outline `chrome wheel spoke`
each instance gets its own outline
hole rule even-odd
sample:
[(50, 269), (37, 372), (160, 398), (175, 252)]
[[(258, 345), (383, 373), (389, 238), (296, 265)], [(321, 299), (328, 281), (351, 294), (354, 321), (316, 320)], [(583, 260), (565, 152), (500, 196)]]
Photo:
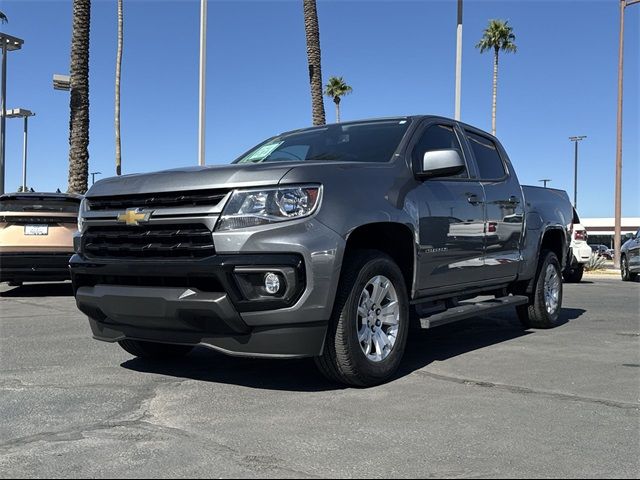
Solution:
[(367, 359), (373, 362), (379, 362), (385, 360), (393, 350), (399, 329), (400, 317), (400, 309), (398, 295), (392, 282), (383, 275), (377, 275), (368, 281), (361, 292), (357, 308), (356, 320), (358, 341), (363, 352)]
[(380, 317), (382, 324), (387, 325), (397, 325), (399, 322), (399, 307), (397, 301), (394, 301), (381, 308), (381, 312)]

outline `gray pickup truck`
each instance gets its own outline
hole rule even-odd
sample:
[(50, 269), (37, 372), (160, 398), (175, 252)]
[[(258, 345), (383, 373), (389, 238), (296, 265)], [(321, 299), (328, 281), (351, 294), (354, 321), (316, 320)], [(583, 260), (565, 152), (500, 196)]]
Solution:
[(95, 339), (118, 343), (128, 352), (139, 357), (162, 358), (186, 355), (198, 344), (232, 355), (281, 358), (315, 357), (317, 366), (331, 380), (355, 386), (371, 386), (391, 379), (402, 360), (408, 335), (415, 328), (430, 328), (512, 306), (526, 327), (548, 328), (558, 324), (562, 301), (561, 271), (566, 264), (573, 210), (565, 191), (521, 186), (506, 152), (495, 137), (468, 125), (436, 116), (414, 116), (354, 122), (304, 129), (278, 135), (255, 147), (229, 165), (180, 169), (101, 180), (91, 188), (81, 206), (75, 253), (70, 262), (77, 307), (88, 316)]

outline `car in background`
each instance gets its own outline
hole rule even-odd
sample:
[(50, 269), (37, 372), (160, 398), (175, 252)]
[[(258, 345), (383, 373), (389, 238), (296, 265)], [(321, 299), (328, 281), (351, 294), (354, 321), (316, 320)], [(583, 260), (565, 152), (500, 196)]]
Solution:
[(592, 249), (587, 243), (588, 235), (586, 229), (581, 223), (577, 210), (573, 209), (573, 219), (571, 229), (571, 242), (569, 250), (569, 256), (567, 265), (563, 272), (564, 281), (568, 283), (579, 283), (582, 279), (584, 272), (584, 265), (589, 262), (592, 255)]
[(25, 193), (4, 194), (0, 196), (0, 282), (8, 282), (13, 286), (18, 286), (27, 281), (61, 281), (70, 279), (68, 264), (73, 252), (73, 236), (77, 231), (77, 221), (78, 211), (82, 197), (77, 195), (58, 193)]
[(608, 260), (612, 260), (613, 256), (611, 252), (611, 249), (605, 245), (599, 244), (601, 245), (590, 245), (590, 246), (592, 250), (593, 254), (603, 257)]
[(636, 281), (640, 273), (640, 230), (638, 230), (630, 239), (625, 242), (621, 248), (621, 262), (620, 260), (622, 280), (625, 281)]

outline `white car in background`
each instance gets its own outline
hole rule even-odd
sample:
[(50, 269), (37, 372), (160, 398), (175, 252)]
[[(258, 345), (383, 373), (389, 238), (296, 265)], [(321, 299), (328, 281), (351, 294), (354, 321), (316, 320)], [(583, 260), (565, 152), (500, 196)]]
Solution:
[(587, 241), (588, 238), (587, 231), (581, 223), (578, 214), (574, 208), (574, 215), (572, 224), (571, 241), (569, 252), (569, 257), (566, 268), (563, 272), (563, 277), (566, 283), (577, 283), (581, 281), (584, 273), (584, 265), (589, 262), (592, 255), (592, 250)]

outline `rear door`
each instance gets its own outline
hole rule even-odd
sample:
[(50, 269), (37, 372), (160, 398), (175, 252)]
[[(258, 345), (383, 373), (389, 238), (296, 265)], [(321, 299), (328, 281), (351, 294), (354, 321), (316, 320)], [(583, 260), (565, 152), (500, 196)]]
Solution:
[(480, 131), (465, 129), (468, 144), (474, 158), (480, 182), (484, 190), (485, 204), (485, 236), (484, 273), (486, 279), (497, 280), (512, 280), (517, 274), (521, 258), (520, 249), (524, 218), (524, 200), (519, 182), (501, 145), (493, 138)]
[[(482, 187), (475, 177), (475, 170), (470, 162), (466, 162), (468, 167), (460, 174), (452, 177), (427, 179), (422, 181), (414, 193), (418, 206), (419, 222), (418, 289), (421, 294), (430, 293), (439, 288), (475, 282), (482, 279), (484, 232), (483, 204), (484, 196)], [(463, 159), (468, 159), (468, 152), (461, 141), (462, 133), (454, 123), (440, 119), (426, 121), (414, 137), (410, 150), (415, 171), (420, 167), (425, 152), (444, 149), (458, 149)]]

